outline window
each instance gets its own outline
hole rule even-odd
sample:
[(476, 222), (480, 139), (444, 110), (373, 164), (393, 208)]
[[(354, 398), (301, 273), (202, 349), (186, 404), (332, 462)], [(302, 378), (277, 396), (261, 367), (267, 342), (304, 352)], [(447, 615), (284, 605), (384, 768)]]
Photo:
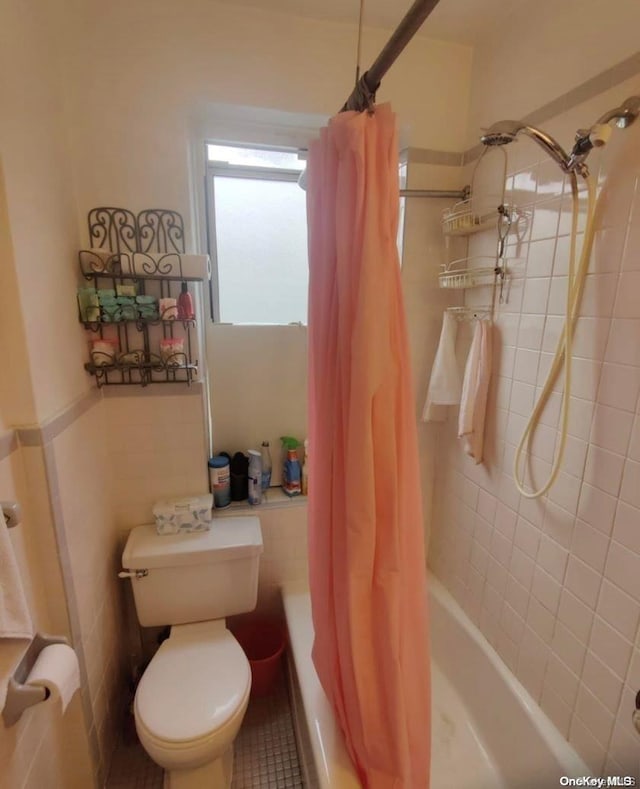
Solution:
[(297, 150), (208, 143), (206, 147), (207, 159), (207, 222), (209, 250), (214, 267), (211, 289), (212, 316), (216, 321), (247, 324), (286, 324), (296, 322), (306, 323), (308, 277), (306, 203), (305, 192), (296, 184), (305, 164)]

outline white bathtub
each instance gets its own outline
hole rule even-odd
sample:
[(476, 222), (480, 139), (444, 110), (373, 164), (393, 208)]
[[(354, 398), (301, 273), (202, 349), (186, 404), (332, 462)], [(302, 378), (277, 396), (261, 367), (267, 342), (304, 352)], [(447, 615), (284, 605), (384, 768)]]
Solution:
[[(559, 786), (559, 778), (564, 775), (575, 777), (590, 775), (590, 771), (500, 659), (491, 646), (442, 585), (430, 577), (430, 601), (432, 660), (432, 789), (527, 789)], [(344, 742), (316, 674), (310, 657), (313, 637), (309, 591), (303, 585), (290, 585), (283, 588), (283, 601), (291, 645), (294, 709), (299, 744), (308, 787), (324, 789), (359, 789), (360, 785), (345, 748)]]

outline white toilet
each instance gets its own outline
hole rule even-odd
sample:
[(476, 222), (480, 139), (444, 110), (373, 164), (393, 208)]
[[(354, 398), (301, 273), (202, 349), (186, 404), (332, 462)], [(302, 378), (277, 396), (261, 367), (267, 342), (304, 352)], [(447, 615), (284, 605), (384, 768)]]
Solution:
[(135, 697), (134, 710), (136, 727), (140, 740), (150, 757), (165, 770), (164, 789), (228, 789), (232, 783), (233, 743), (245, 714), (251, 686), (250, 665), (238, 642), (226, 627), (224, 617), (254, 610), (257, 598), (259, 557), (262, 551), (262, 539), (258, 517), (216, 518), (210, 531), (175, 535), (158, 535), (153, 525), (138, 526), (130, 533), (123, 555), (123, 566), (130, 573), (138, 619), (142, 626), (171, 625), (170, 637), (163, 642), (142, 676)]

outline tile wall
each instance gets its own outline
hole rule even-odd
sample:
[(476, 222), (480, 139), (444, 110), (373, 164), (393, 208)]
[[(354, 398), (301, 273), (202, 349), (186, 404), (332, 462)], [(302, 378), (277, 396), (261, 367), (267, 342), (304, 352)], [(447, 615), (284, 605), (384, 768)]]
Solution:
[[(571, 202), (567, 182), (533, 142), (523, 140), (510, 147), (506, 199), (521, 208), (522, 217), (510, 239), (508, 300), (498, 308), (493, 378), (486, 429), (486, 461), (477, 467), (463, 454), (456, 437), (456, 413), (452, 413), (440, 436), (430, 555), (431, 568), (442, 579), (507, 664), (595, 773), (625, 774), (637, 770), (638, 738), (629, 722), (635, 694), (640, 687), (640, 137), (640, 126), (616, 133), (610, 145), (590, 158), (601, 192), (595, 244), (575, 338), (569, 438), (562, 473), (547, 495), (533, 502), (517, 493), (512, 476), (514, 450), (544, 379), (562, 323), (563, 300), (566, 289)], [(574, 131), (640, 88), (637, 78), (543, 124), (562, 140), (571, 140)], [(558, 439), (558, 420), (562, 385), (557, 384), (532, 446), (532, 470), (538, 479), (546, 478)], [(492, 254), (496, 238), (482, 232), (469, 243), (469, 254)], [(482, 161), (488, 178), (500, 177), (501, 155)], [(485, 303), (491, 294), (480, 290), (466, 293), (469, 303)], [(460, 337), (459, 356), (463, 360), (469, 336)], [(584, 224), (584, 195), (581, 200), (581, 228)]]
[[(7, 728), (0, 722), (0, 787), (8, 789), (39, 789), (44, 786), (54, 789), (84, 789), (92, 783), (80, 693), (76, 694), (65, 714), (61, 715), (59, 707), (53, 703), (37, 705), (25, 712), (16, 724)], [(22, 523), (10, 531), (10, 536), (35, 627), (42, 632), (69, 634), (64, 595), (55, 546), (52, 542), (50, 518), (42, 510), (44, 484), (42, 478), (36, 485), (33, 449), (19, 448), (16, 442), (12, 451), (0, 461), (0, 499), (20, 501), (22, 508)], [(0, 658), (2, 682), (0, 688), (0, 707), (4, 702), (4, 683), (23, 653), (26, 641), (5, 642), (0, 647)]]
[(93, 716), (91, 738), (99, 746), (96, 755), (99, 774), (107, 774), (122, 722), (126, 697), (127, 659), (129, 651), (121, 624), (123, 603), (118, 571), (118, 537), (113, 517), (111, 460), (106, 439), (107, 432), (105, 400), (99, 399), (43, 449), (52, 483), (52, 508), (64, 530), (72, 581), (75, 613), (77, 617), (76, 632), (80, 639), (86, 667), (86, 686), (83, 690), (89, 697)]
[[(141, 389), (132, 396), (111, 396), (112, 389), (104, 399), (107, 423), (109, 462), (113, 479), (113, 492), (112, 503), (115, 513), (115, 524), (122, 540), (132, 527), (152, 521), (152, 505), (161, 498), (200, 494), (208, 491), (206, 424), (200, 386), (193, 386), (194, 394), (156, 394), (150, 397)], [(172, 389), (166, 385), (163, 391)]]

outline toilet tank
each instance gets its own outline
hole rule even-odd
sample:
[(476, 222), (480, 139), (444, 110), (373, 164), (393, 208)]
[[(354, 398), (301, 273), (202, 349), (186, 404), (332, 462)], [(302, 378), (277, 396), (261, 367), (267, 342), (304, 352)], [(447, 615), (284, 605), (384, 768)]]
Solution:
[(255, 516), (215, 518), (209, 531), (167, 535), (158, 535), (154, 525), (138, 526), (130, 532), (123, 554), (122, 561), (124, 569), (136, 574), (131, 579), (138, 619), (142, 626), (173, 625), (217, 619), (254, 610), (257, 600), (259, 557), (263, 549), (259, 519)]

